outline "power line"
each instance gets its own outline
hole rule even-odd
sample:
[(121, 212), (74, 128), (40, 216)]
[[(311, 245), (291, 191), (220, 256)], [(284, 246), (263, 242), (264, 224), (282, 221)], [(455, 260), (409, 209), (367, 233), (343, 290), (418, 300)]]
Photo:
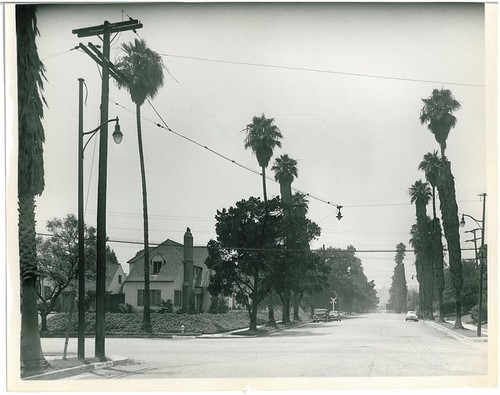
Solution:
[(373, 74), (356, 73), (352, 72), (346, 72), (330, 70), (310, 68), (288, 66), (246, 62), (233, 61), (198, 57), (169, 54), (160, 54), (160, 56), (209, 62), (218, 63), (240, 65), (249, 66), (270, 68), (290, 70), (321, 73), (343, 75), (358, 77), (403, 81), (412, 82), (417, 82), (452, 85), (476, 87), (484, 87), (484, 84), (477, 84), (454, 82), (449, 82), (434, 80), (419, 79), (377, 75)]

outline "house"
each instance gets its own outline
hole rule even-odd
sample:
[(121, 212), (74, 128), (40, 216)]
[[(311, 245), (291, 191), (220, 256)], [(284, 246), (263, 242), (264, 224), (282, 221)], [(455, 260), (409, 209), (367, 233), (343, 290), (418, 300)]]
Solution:
[[(194, 246), (191, 232), (188, 227), (184, 235), (184, 245), (168, 239), (156, 247), (149, 249), (150, 259), (149, 265), (150, 281), (150, 302), (152, 307), (159, 306), (162, 301), (171, 301), (174, 311), (207, 312), (210, 305), (210, 295), (207, 290), (210, 279), (210, 272), (205, 263), (208, 253), (207, 246)], [(144, 282), (144, 251), (140, 251), (136, 256), (128, 261), (130, 269), (124, 284), (125, 302), (132, 306), (133, 311), (143, 310)]]
[[(124, 302), (123, 292), (123, 286), (126, 276), (120, 263), (114, 263), (107, 261), (106, 264), (106, 303), (108, 311), (113, 311), (117, 309), (117, 305)], [(76, 279), (75, 285), (76, 289), (75, 294), (71, 285), (63, 291), (59, 297), (60, 311), (65, 312), (70, 311), (71, 300), (77, 297), (78, 280)], [(87, 277), (85, 281), (85, 291), (89, 299), (87, 303), (90, 306), (95, 306), (96, 281), (94, 276), (90, 277)], [(53, 285), (50, 279), (41, 276), (40, 281), (40, 292), (42, 297), (47, 297), (53, 290)]]

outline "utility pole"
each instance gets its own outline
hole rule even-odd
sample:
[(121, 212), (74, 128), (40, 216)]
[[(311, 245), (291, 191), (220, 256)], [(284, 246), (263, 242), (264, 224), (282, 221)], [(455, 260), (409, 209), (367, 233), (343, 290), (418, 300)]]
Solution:
[(83, 89), (84, 79), (79, 77), (79, 94), (78, 151), (78, 245), (79, 251), (78, 274), (78, 358), (85, 359), (85, 254), (84, 221), (83, 198), (83, 148)]
[(106, 21), (101, 25), (78, 29), (75, 29), (71, 32), (79, 37), (97, 36), (102, 35), (102, 43), (103, 47), (102, 60), (101, 120), (99, 151), (98, 185), (97, 212), (97, 253), (96, 276), (96, 320), (95, 343), (95, 357), (102, 361), (106, 361), (105, 352), (105, 316), (106, 276), (106, 199), (107, 177), (108, 119), (109, 97), (109, 80), (111, 63), (109, 59), (110, 51), (110, 38), (112, 33), (114, 33), (142, 28), (142, 24), (137, 20), (123, 21), (125, 22), (111, 23)]
[(478, 315), (477, 332), (477, 336), (480, 337), (481, 335), (482, 307), (482, 303), (483, 279), (484, 261), (486, 257), (485, 248), (485, 236), (486, 226), (485, 219), (486, 221), (485, 215), (486, 197), (486, 193), (483, 193), (479, 196), (482, 196), (483, 200), (482, 226), (481, 239), (480, 264), (480, 280), (479, 285), (478, 308)]

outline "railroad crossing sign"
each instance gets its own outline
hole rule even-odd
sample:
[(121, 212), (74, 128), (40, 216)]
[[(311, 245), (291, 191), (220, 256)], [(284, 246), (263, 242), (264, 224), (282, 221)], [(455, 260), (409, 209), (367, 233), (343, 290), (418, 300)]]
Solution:
[(331, 302), (332, 306), (332, 311), (335, 311), (335, 303), (337, 299), (337, 297), (333, 298), (334, 297), (330, 297)]

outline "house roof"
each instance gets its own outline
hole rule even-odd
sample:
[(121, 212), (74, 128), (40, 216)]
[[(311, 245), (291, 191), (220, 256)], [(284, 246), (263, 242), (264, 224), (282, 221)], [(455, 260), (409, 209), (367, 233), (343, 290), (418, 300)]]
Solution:
[[(161, 268), (159, 273), (155, 275), (150, 275), (150, 281), (155, 282), (173, 282), (183, 270), (184, 250), (184, 246), (171, 240), (167, 240), (158, 246), (150, 249), (150, 260), (158, 255), (163, 258), (165, 263)], [(130, 271), (125, 282), (131, 282), (144, 281), (144, 251), (142, 250), (133, 258), (128, 261), (130, 265)], [(208, 256), (208, 251), (206, 246), (193, 246), (193, 265), (198, 266), (203, 268), (203, 281), (207, 275), (208, 270), (205, 264), (205, 260)], [(194, 280), (197, 285), (197, 279)], [(206, 282), (202, 281), (203, 285)]]
[[(106, 262), (106, 289), (107, 291), (117, 272), (121, 266), (118, 262), (118, 264), (111, 263), (110, 261)], [(95, 291), (96, 287), (96, 283), (95, 276), (91, 278), (87, 277), (85, 283), (85, 289), (88, 291)]]

